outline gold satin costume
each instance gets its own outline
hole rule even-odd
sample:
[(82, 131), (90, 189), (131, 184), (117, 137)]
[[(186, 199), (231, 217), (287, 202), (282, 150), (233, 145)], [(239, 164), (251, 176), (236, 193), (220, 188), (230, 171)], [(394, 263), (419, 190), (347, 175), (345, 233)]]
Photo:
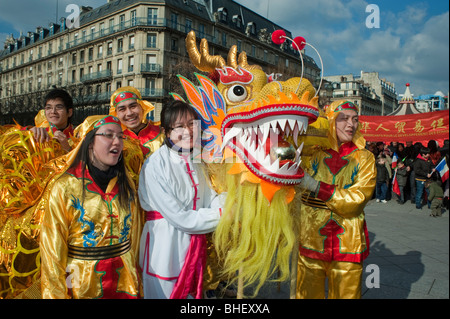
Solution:
[[(39, 298), (39, 271), (40, 267), (39, 254), (39, 238), (40, 224), (43, 211), (39, 205), (43, 190), (56, 174), (64, 169), (66, 162), (60, 160), (67, 152), (61, 148), (60, 143), (53, 139), (47, 142), (39, 143), (33, 137), (33, 133), (17, 124), (0, 127), (0, 266), (0, 298)], [(46, 120), (44, 109), (35, 116), (35, 126), (46, 128), (51, 137), (56, 129)], [(75, 142), (73, 138), (73, 128), (70, 124), (63, 132), (69, 138), (69, 145), (73, 146)], [(26, 296), (22, 293), (34, 283), (37, 285)]]
[(137, 267), (137, 254), (142, 223), (137, 205), (137, 195), (134, 201), (129, 203), (129, 209), (125, 210), (119, 208), (117, 177), (112, 179), (105, 193), (95, 184), (86, 169), (86, 195), (83, 202), (82, 197), (82, 186), (81, 165), (68, 171), (57, 180), (48, 196), (44, 218), (41, 227), (41, 264), (42, 298), (123, 298), (127, 299), (139, 297), (139, 281)]
[[(365, 141), (358, 128), (352, 141), (338, 147), (335, 129), (335, 120), (343, 105), (347, 105), (345, 100), (331, 103), (326, 112), (329, 122), (329, 139), (332, 146), (330, 149), (320, 150), (313, 155), (310, 162), (310, 166), (307, 171), (320, 185), (316, 195), (307, 191), (302, 194), (302, 201), (300, 223), (300, 253), (298, 261), (297, 288), (296, 298), (325, 298), (325, 279), (328, 278), (328, 298), (360, 298), (361, 288), (362, 263), (369, 253), (369, 241), (363, 208), (372, 197), (376, 182), (375, 160), (373, 154), (365, 148)], [(350, 103), (351, 107), (357, 107)]]

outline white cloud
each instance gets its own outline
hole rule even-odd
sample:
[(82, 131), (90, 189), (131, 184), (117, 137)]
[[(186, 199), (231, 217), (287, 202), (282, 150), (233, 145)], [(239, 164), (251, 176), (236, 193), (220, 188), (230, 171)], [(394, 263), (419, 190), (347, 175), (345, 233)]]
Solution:
[[(415, 1), (407, 4), (384, 4), (379, 6), (381, 25), (379, 29), (368, 29), (365, 25), (365, 20), (369, 13), (364, 12), (370, 2), (359, 0), (319, 0), (315, 1), (281, 0), (275, 2), (270, 1), (269, 19), (291, 31), (294, 36), (302, 36), (319, 50), (324, 62), (324, 75), (332, 75), (352, 73), (358, 75), (360, 71), (378, 72), (380, 76), (395, 84), (399, 93), (403, 93), (404, 84), (409, 82), (416, 95), (433, 93), (438, 90), (448, 93), (449, 83), (449, 16), (448, 11), (439, 15), (433, 15), (429, 13), (435, 3)], [(258, 0), (242, 0), (241, 3), (265, 16), (267, 11), (267, 2)], [(307, 54), (312, 56), (318, 63), (315, 53), (307, 48)]]
[(405, 83), (414, 81), (418, 85), (414, 88), (417, 95), (433, 93), (437, 90), (448, 91), (449, 67), (449, 12), (435, 16), (424, 22), (420, 31), (415, 34), (405, 34), (404, 30), (392, 29), (375, 32), (367, 39), (362, 41), (346, 58), (347, 65), (354, 69), (359, 68), (366, 71), (377, 71), (400, 87)]

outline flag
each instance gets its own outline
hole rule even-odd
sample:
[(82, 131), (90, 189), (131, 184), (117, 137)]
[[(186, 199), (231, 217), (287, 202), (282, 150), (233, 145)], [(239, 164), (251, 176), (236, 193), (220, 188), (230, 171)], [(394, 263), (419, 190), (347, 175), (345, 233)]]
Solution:
[(446, 160), (445, 156), (440, 163), (436, 166), (436, 171), (438, 171), (441, 177), (442, 182), (445, 182), (449, 177), (449, 169)]
[(398, 158), (398, 154), (397, 156), (396, 152), (394, 152), (392, 160), (392, 167), (393, 169), (397, 167)]
[(400, 189), (399, 186), (396, 175), (397, 175), (397, 171), (395, 171), (392, 183), (392, 191), (400, 197), (401, 195)]

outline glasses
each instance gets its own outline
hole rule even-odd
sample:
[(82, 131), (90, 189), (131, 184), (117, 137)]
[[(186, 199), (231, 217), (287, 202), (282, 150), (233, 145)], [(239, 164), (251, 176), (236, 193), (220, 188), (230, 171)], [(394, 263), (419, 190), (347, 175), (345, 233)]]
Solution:
[(95, 136), (103, 136), (110, 140), (114, 140), (116, 137), (121, 141), (125, 140), (126, 138), (123, 133), (96, 133)]
[(181, 125), (181, 124), (176, 126), (172, 128), (173, 131), (177, 133), (181, 133), (185, 130), (183, 129), (190, 129), (188, 130), (192, 131), (194, 127), (194, 121), (191, 121), (186, 124)]
[(61, 111), (67, 108), (63, 105), (55, 105), (57, 106), (52, 107), (54, 106), (45, 106), (44, 109), (46, 112), (51, 111)]

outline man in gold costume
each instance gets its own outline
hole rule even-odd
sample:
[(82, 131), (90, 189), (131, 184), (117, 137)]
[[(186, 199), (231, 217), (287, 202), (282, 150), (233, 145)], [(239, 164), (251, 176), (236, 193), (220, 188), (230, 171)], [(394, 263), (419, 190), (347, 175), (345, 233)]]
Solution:
[(129, 86), (116, 89), (111, 97), (110, 102), (110, 115), (118, 117), (121, 122), (125, 135), (129, 138), (135, 139), (139, 141), (144, 157), (148, 157), (162, 145), (165, 137), (160, 128), (159, 122), (153, 122), (147, 119), (147, 114), (155, 108), (150, 102), (143, 100), (140, 92), (136, 88)]
[(328, 299), (346, 299), (361, 298), (362, 261), (369, 255), (369, 239), (363, 209), (372, 196), (376, 182), (375, 160), (373, 154), (365, 148), (365, 140), (359, 130), (358, 107), (349, 101), (335, 101), (325, 110), (329, 123), (328, 137), (332, 145), (330, 149), (318, 151), (311, 157), (311, 167), (306, 172), (300, 186), (304, 191), (302, 197), (300, 243), (298, 265), (296, 298), (325, 298), (325, 282), (328, 277)]

